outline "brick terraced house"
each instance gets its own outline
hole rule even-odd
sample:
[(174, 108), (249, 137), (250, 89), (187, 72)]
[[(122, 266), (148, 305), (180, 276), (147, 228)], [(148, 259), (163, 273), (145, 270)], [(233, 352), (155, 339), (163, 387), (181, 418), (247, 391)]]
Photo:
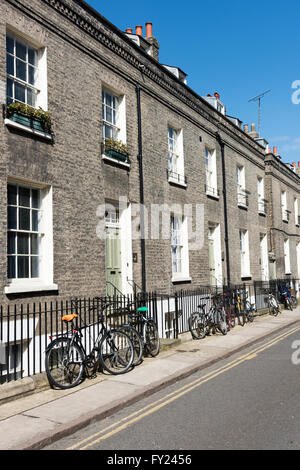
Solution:
[(104, 294), (115, 286), (124, 293), (130, 293), (135, 283), (148, 291), (157, 290), (168, 293), (201, 285), (249, 282), (287, 276), (300, 278), (299, 174), (281, 161), (276, 151), (271, 152), (267, 142), (234, 117), (226, 115), (226, 109), (218, 92), (203, 98), (188, 87), (186, 74), (176, 64), (168, 65), (159, 63), (159, 43), (152, 33), (152, 24), (147, 22), (145, 36), (141, 26), (122, 32), (82, 0), (3, 0), (0, 4), (0, 100), (3, 107), (3, 118), (0, 128), (1, 163), (0, 174), (1, 200), (0, 235), (1, 239), (0, 278), (1, 302), (42, 300), (58, 296), (65, 298), (75, 295), (91, 297)]

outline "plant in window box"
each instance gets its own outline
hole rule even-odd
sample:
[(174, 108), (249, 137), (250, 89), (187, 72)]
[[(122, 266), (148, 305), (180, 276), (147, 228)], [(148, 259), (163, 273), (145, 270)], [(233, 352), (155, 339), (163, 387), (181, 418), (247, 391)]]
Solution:
[(6, 108), (6, 114), (8, 119), (12, 120), (17, 123), (30, 127), (36, 130), (48, 133), (51, 133), (51, 119), (49, 113), (45, 111), (40, 107), (38, 108), (34, 108), (25, 104), (16, 102), (17, 103), (9, 103)]
[(112, 138), (107, 138), (109, 139), (105, 139), (104, 146), (104, 150), (106, 155), (121, 161), (127, 161), (128, 159), (128, 146), (121, 141), (118, 141)]

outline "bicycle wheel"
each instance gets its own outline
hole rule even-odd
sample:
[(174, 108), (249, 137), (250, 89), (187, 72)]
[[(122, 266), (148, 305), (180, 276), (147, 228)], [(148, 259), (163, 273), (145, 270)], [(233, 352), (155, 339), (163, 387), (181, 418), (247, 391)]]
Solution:
[(293, 307), (291, 299), (288, 297), (286, 300), (286, 304), (288, 309), (292, 311), (293, 309)]
[(68, 389), (77, 386), (83, 378), (84, 372), (84, 353), (78, 344), (71, 341), (71, 339), (67, 337), (62, 337), (56, 339), (51, 342), (46, 351), (45, 364), (46, 373), (51, 387), (55, 386), (61, 389)]
[(280, 310), (275, 299), (271, 299), (269, 302), (269, 311), (270, 315), (277, 316)]
[(244, 326), (245, 324), (245, 313), (244, 309), (241, 310), (238, 306), (238, 323), (240, 326)]
[(134, 348), (131, 339), (124, 331), (118, 330), (110, 330), (101, 340), (99, 346), (99, 359), (102, 366), (102, 370), (114, 375), (122, 374), (127, 372), (132, 367), (134, 359)]
[(247, 315), (246, 313), (247, 319), (249, 322), (253, 322), (254, 320), (254, 309), (253, 305), (251, 305), (249, 301), (246, 301), (246, 309)]
[(144, 327), (144, 338), (146, 351), (153, 357), (157, 356), (159, 352), (160, 348), (160, 343), (159, 338), (158, 329), (154, 321), (150, 319), (145, 322)]
[(133, 326), (129, 325), (124, 325), (120, 328), (128, 335), (132, 342), (134, 350), (134, 357), (132, 365), (134, 366), (138, 365), (142, 362), (143, 348), (143, 341), (141, 336), (139, 333)]
[(193, 312), (195, 313), (192, 313), (188, 320), (189, 328), (190, 331), (193, 339), (202, 339), (206, 336), (207, 324), (206, 319), (204, 314), (200, 314), (197, 312)]
[(220, 332), (224, 335), (226, 335), (228, 330), (226, 318), (226, 314), (224, 310), (225, 309), (219, 309), (217, 312), (217, 326)]
[(292, 304), (294, 308), (297, 308), (298, 304), (297, 298), (294, 296), (292, 296)]
[(236, 322), (235, 317), (235, 311), (233, 306), (230, 306), (230, 309), (228, 311), (231, 320), (230, 321), (230, 327), (231, 329), (235, 327)]

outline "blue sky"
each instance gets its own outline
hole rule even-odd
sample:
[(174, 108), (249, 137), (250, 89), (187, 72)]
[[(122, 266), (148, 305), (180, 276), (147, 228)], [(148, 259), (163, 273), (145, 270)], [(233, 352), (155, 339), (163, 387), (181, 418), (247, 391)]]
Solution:
[[(144, 35), (146, 21), (153, 22), (153, 35), (158, 39), (160, 46), (160, 62), (166, 64), (180, 67), (187, 75), (188, 85), (201, 96), (218, 91), (229, 115), (237, 117), (245, 124), (258, 123), (258, 102), (248, 103), (249, 99), (267, 90), (272, 90), (262, 99), (261, 135), (267, 139), (271, 147), (276, 146), (284, 162), (300, 162), (300, 105), (292, 102), (293, 94), (300, 102), (300, 3), (293, 0), (286, 1), (254, 0), (243, 2), (235, 0), (207, 2), (192, 0), (179, 1), (175, 0), (156, 0), (146, 1), (140, 0), (105, 2), (98, 0), (87, 0), (87, 2), (121, 30), (143, 24)], [(298, 80), (297, 89), (292, 89), (292, 84)]]

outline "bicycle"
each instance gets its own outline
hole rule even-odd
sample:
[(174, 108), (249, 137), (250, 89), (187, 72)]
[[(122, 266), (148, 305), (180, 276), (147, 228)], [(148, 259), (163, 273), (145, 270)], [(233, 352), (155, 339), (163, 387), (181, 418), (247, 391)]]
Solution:
[(279, 304), (276, 298), (273, 294), (273, 293), (266, 290), (265, 289), (265, 293), (269, 296), (264, 300), (268, 303), (269, 314), (275, 316), (277, 316), (280, 312), (281, 314), (281, 309)]
[(284, 302), (286, 308), (292, 310), (297, 307), (298, 302), (295, 296), (291, 295), (290, 290), (285, 286), (279, 286), (279, 293), (281, 297)]
[(239, 325), (244, 326), (246, 322), (251, 322), (251, 324), (254, 320), (255, 304), (251, 304), (249, 300), (248, 299), (248, 292), (246, 291), (237, 291), (236, 294), (236, 306), (238, 314), (239, 320)]
[[(216, 305), (211, 306), (208, 312), (205, 311), (206, 304), (201, 304), (196, 307), (201, 310), (200, 312), (196, 311), (191, 314), (188, 320), (189, 328), (193, 339), (203, 339), (211, 331), (215, 332), (217, 328), (223, 335), (227, 335), (228, 327), (226, 318), (226, 314), (224, 309)], [(204, 297), (203, 300), (212, 299), (209, 297)]]
[[(148, 318), (144, 315), (148, 312), (148, 307), (143, 306), (136, 309), (134, 313), (130, 310), (130, 306), (128, 306), (128, 324), (123, 325), (121, 328), (125, 328), (125, 331), (131, 331), (135, 338), (136, 338), (135, 343), (138, 349), (138, 343), (139, 341), (139, 351), (137, 351), (137, 363), (141, 362), (142, 354), (144, 353), (148, 354), (153, 357), (155, 357), (159, 354), (160, 348), (160, 343), (158, 330), (157, 326), (155, 322), (152, 318)], [(140, 323), (141, 334), (135, 327), (136, 323)], [(139, 336), (139, 340), (138, 340), (137, 335)]]
[[(61, 389), (68, 389), (76, 386), (86, 378), (90, 378), (94, 377), (97, 370), (105, 371), (113, 375), (124, 374), (132, 367), (134, 356), (134, 349), (131, 340), (127, 334), (119, 329), (110, 329), (105, 326), (103, 312), (113, 303), (107, 303), (100, 309), (98, 305), (96, 307), (92, 307), (91, 310), (96, 309), (98, 314), (98, 321), (81, 327), (73, 324), (74, 320), (80, 316), (76, 313), (63, 315), (62, 322), (72, 325), (70, 331), (54, 339), (50, 336), (51, 341), (46, 350), (45, 365), (46, 373), (51, 387), (57, 387)], [(83, 335), (81, 331), (85, 328), (100, 324), (100, 330), (93, 345), (91, 352), (88, 355), (81, 339)], [(76, 306), (78, 307), (77, 299)]]

